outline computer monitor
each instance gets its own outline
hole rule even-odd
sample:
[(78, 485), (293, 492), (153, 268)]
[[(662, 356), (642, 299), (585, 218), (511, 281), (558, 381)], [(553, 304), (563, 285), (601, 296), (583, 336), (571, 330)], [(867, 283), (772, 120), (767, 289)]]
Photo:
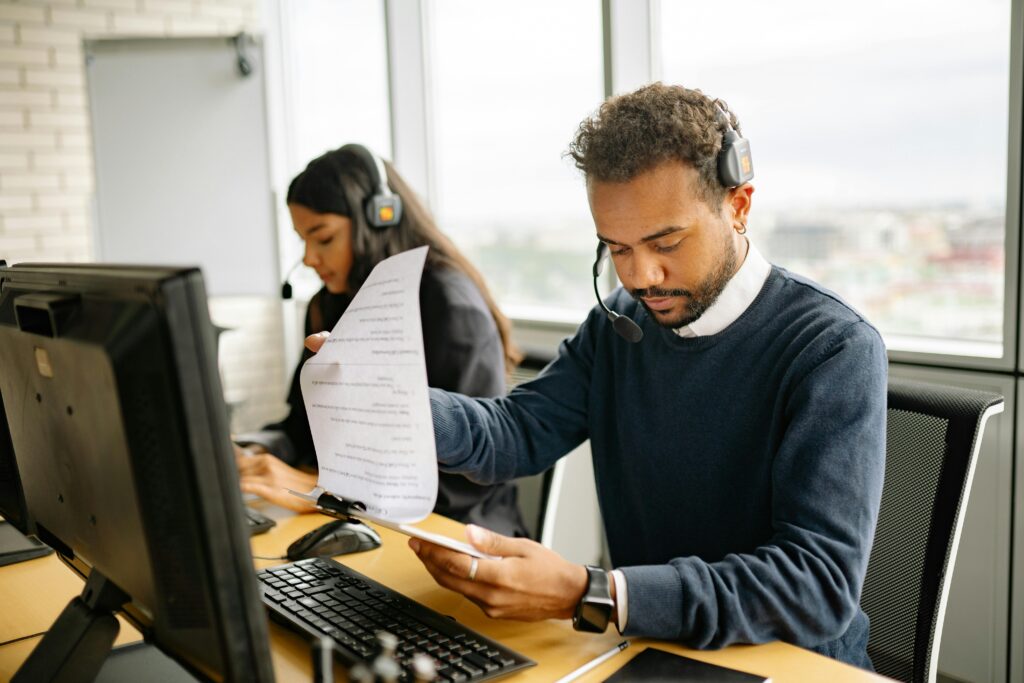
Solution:
[(197, 269), (85, 265), (24, 264), (0, 268), (0, 386), (26, 506), (40, 536), (87, 583), (81, 596), (68, 605), (14, 679), (53, 680), (68, 672), (99, 671), (117, 633), (115, 611), (123, 614), (159, 649), (200, 680), (273, 681), (265, 612), (259, 599), (217, 367), (203, 278)]

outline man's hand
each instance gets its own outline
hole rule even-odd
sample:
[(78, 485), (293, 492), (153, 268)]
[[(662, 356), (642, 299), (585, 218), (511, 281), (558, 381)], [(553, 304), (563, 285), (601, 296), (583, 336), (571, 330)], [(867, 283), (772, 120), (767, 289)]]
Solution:
[(581, 565), (572, 564), (553, 551), (531, 540), (506, 537), (470, 524), (467, 528), (467, 537), (471, 545), (488, 554), (502, 556), (501, 560), (479, 559), (474, 581), (468, 578), (474, 558), (418, 539), (410, 539), (409, 544), (434, 578), (440, 585), (464, 595), (478, 605), (488, 617), (535, 621), (551, 618), (571, 618), (586, 589), (588, 579), (586, 569)]
[(326, 341), (330, 334), (328, 331), (317, 332), (306, 337), (305, 342), (305, 347), (314, 353), (318, 352)]
[(235, 445), (236, 462), (240, 478), (240, 487), (243, 492), (255, 494), (274, 504), (299, 512), (312, 512), (316, 509), (312, 504), (289, 493), (284, 489), (288, 488), (301, 492), (307, 492), (316, 486), (317, 475), (292, 468), (273, 455), (265, 452), (254, 455)]

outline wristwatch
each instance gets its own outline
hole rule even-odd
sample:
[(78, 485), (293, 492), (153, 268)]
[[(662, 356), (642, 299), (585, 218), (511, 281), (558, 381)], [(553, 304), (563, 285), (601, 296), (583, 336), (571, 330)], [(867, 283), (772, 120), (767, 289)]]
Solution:
[(600, 568), (586, 565), (588, 576), (587, 588), (582, 598), (576, 607), (573, 619), (573, 628), (578, 631), (597, 633), (603, 633), (607, 628), (614, 606), (611, 594), (609, 573)]

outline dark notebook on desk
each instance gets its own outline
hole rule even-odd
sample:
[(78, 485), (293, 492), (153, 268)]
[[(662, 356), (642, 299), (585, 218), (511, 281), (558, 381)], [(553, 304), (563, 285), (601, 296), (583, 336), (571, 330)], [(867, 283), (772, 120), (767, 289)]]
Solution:
[(606, 683), (623, 683), (629, 681), (687, 683), (770, 683), (770, 678), (726, 668), (652, 648), (648, 648), (628, 662), (612, 676), (606, 679)]

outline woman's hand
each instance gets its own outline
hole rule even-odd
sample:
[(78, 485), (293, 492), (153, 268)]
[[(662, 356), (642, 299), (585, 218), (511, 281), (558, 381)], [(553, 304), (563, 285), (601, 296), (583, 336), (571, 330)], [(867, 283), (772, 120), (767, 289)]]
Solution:
[(243, 492), (257, 495), (274, 504), (302, 513), (315, 511), (315, 505), (289, 493), (284, 489), (290, 489), (301, 492), (308, 492), (317, 485), (317, 474), (302, 471), (288, 465), (270, 453), (253, 454), (235, 445), (236, 462), (240, 479), (240, 487)]

